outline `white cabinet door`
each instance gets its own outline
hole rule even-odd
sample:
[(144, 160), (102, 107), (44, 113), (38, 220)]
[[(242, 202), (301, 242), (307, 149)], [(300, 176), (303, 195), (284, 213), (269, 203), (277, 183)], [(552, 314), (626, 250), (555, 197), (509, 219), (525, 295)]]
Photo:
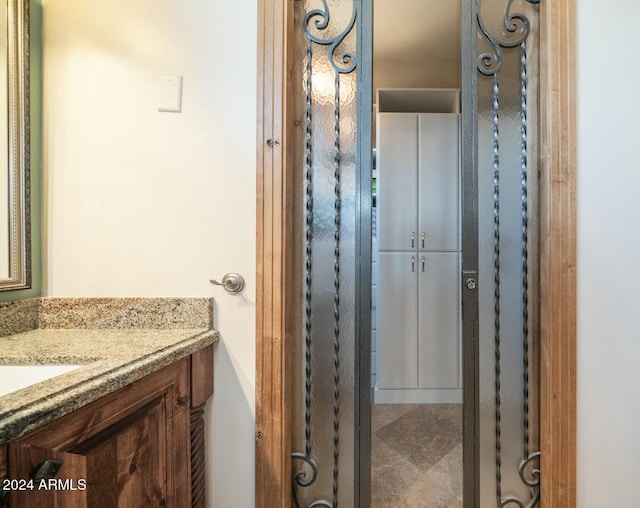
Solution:
[(417, 221), (418, 199), (418, 115), (409, 113), (385, 113), (378, 116), (377, 172), (378, 249), (382, 251), (395, 250), (409, 250), (417, 248), (418, 226)]
[(377, 380), (377, 389), (409, 389), (418, 387), (418, 279), (417, 275), (418, 261), (416, 253), (394, 253), (380, 252), (378, 261), (377, 334), (377, 357), (378, 361)]
[(419, 388), (459, 388), (460, 342), (460, 253), (419, 253)]
[(442, 114), (419, 114), (420, 138), (419, 185), (420, 189), (419, 212), (419, 249), (429, 251), (460, 251), (459, 238), (459, 212), (460, 206), (459, 173), (459, 114)]

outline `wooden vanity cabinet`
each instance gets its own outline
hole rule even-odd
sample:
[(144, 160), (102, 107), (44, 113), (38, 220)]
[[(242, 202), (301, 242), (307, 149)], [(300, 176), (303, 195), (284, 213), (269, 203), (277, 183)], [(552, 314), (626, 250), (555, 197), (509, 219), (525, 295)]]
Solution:
[[(0, 480), (8, 478), (7, 461), (7, 445), (0, 445)], [(0, 485), (0, 508), (4, 508), (6, 506), (8, 498), (8, 492), (5, 492)]]
[(65, 508), (179, 507), (204, 506), (204, 429), (203, 410), (206, 400), (212, 393), (212, 350), (210, 346), (55, 421), (7, 445), (8, 478), (27, 479), (34, 474), (34, 468), (45, 461), (55, 459), (61, 460), (62, 464), (54, 480), (36, 481), (33, 490), (9, 492), (9, 508), (34, 508), (38, 507)]

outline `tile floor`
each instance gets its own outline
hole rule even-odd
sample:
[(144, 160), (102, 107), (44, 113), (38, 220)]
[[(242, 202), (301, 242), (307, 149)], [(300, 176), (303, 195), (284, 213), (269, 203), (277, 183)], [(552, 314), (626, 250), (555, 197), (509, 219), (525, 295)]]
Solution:
[(462, 506), (462, 404), (373, 404), (372, 409), (372, 508), (457, 508)]

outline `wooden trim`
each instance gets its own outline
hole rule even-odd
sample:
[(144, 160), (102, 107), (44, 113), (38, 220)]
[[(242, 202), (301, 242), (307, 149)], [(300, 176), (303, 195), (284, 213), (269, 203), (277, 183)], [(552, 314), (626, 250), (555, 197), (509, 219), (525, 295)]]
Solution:
[[(575, 0), (546, 0), (541, 2), (540, 133), (541, 210), (540, 267), (541, 302), (541, 469), (543, 473), (541, 507), (575, 507), (576, 499), (576, 237)], [(291, 172), (289, 166), (287, 131), (291, 94), (286, 94), (288, 70), (291, 63), (293, 0), (266, 0), (258, 2), (258, 91), (257, 250), (256, 413), (256, 507), (289, 507), (291, 503), (290, 461), (291, 441), (290, 354), (289, 347), (291, 280)], [(268, 138), (280, 142), (271, 149), (266, 144)]]
[(290, 83), (288, 69), (292, 62), (293, 32), (293, 0), (265, 0), (258, 2), (258, 97), (257, 146), (257, 284), (256, 309), (256, 507), (273, 508), (291, 506), (291, 390), (290, 314), (289, 301), (292, 295), (291, 286), (291, 221), (292, 173), (289, 166), (292, 158), (285, 155), (293, 144), (287, 142), (291, 94), (286, 93)]
[(575, 30), (575, 0), (546, 0), (541, 3), (541, 58), (540, 77), (541, 121), (540, 125), (541, 159), (541, 369), (541, 451), (542, 491), (541, 504), (543, 508), (563, 507), (570, 508), (576, 506), (576, 292), (576, 183)]
[(190, 356), (191, 404), (192, 408), (203, 406), (206, 402), (213, 394), (213, 344), (197, 351)]
[(191, 508), (206, 508), (206, 467), (205, 452), (206, 448), (204, 410), (206, 402), (213, 394), (213, 344), (194, 353), (190, 357), (190, 391), (191, 395), (190, 408), (190, 438), (191, 474)]
[(202, 405), (190, 408), (190, 431), (191, 485), (191, 508), (206, 508), (206, 470), (205, 447), (206, 447), (205, 438), (204, 403)]

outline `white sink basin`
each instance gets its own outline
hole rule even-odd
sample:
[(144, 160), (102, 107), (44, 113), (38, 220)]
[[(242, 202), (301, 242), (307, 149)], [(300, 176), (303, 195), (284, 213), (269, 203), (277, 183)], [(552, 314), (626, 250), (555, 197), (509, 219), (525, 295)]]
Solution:
[(74, 370), (81, 367), (81, 365), (0, 365), (0, 397), (7, 394)]

